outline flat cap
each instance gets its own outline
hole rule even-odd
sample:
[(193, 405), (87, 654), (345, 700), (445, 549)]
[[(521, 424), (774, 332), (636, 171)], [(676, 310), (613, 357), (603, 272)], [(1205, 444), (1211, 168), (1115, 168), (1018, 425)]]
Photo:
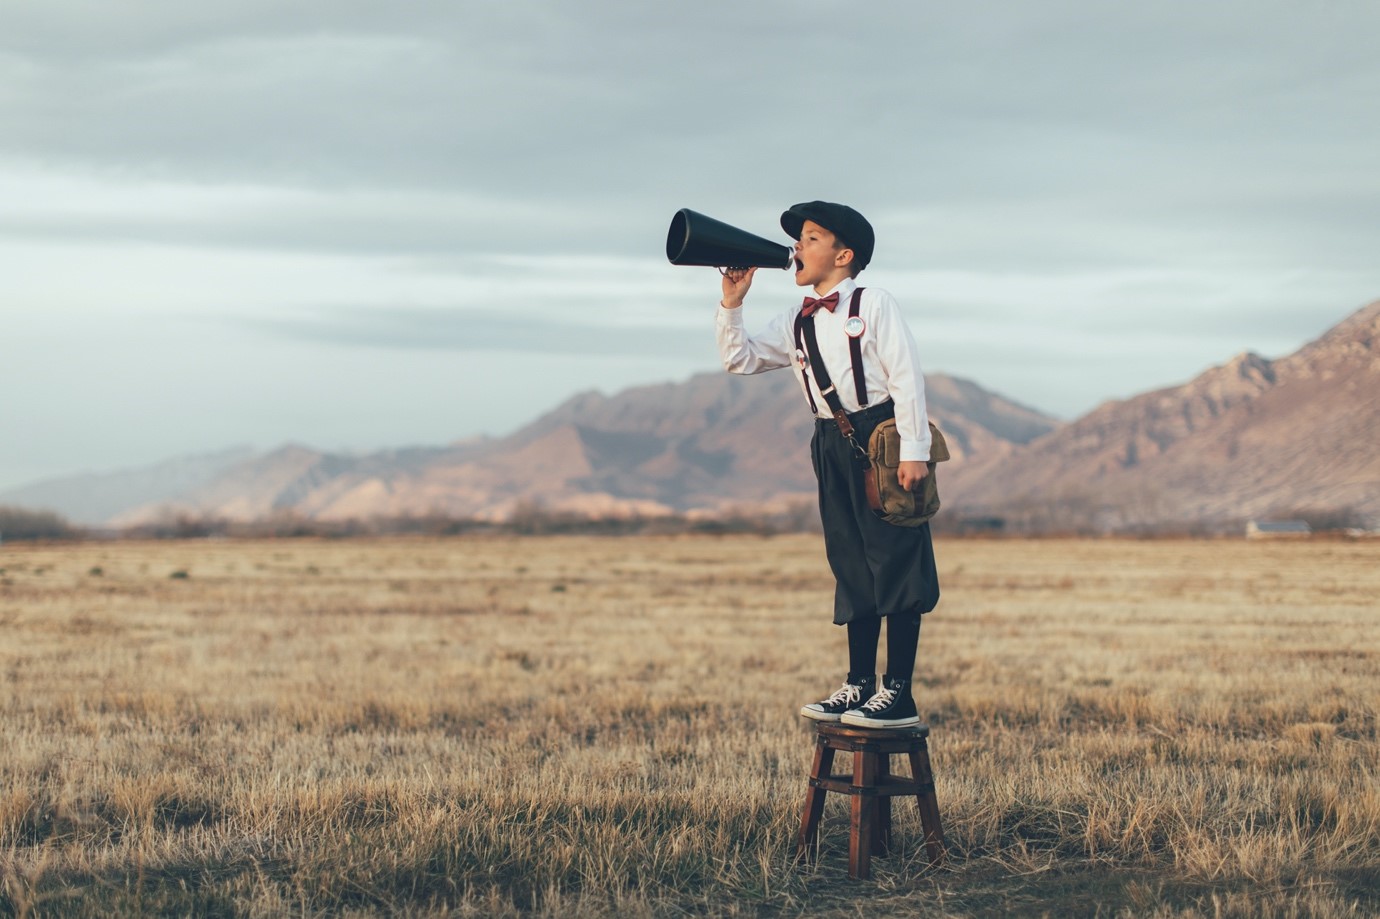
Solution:
[(875, 237), (872, 226), (857, 210), (845, 205), (821, 201), (813, 201), (794, 205), (781, 215), (781, 226), (793, 239), (799, 239), (804, 221), (809, 220), (830, 231), (848, 248), (853, 250), (860, 271), (870, 262), (874, 251)]

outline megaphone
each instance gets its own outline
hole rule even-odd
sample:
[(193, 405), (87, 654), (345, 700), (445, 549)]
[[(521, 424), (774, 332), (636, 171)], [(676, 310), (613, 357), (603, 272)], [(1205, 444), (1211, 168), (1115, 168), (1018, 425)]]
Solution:
[(742, 268), (757, 267), (790, 268), (794, 262), (792, 249), (688, 209), (682, 209), (674, 215), (667, 235), (666, 254), (671, 264), (683, 266), (706, 266), (724, 268)]

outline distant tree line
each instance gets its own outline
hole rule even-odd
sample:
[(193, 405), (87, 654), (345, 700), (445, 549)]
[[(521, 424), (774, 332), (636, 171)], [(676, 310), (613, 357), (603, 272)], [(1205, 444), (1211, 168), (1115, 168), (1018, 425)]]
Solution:
[(82, 533), (61, 516), (51, 511), (35, 510), (5, 506), (0, 506), (0, 541), (70, 540), (80, 537)]
[(1366, 517), (1354, 508), (1325, 509), (1309, 508), (1296, 508), (1269, 515), (1273, 518), (1304, 520), (1314, 532), (1341, 531), (1367, 529), (1370, 522)]
[[(249, 522), (182, 513), (143, 524), (114, 530), (77, 527), (55, 512), (0, 506), (0, 542), (105, 538), (164, 539), (233, 538), (315, 538), (338, 539), (381, 536), (447, 536), (482, 533), (517, 535), (580, 535), (777, 534), (821, 531), (819, 517), (813, 501), (803, 500), (772, 510), (736, 510), (714, 515), (695, 514), (599, 516), (549, 508), (537, 502), (521, 502), (503, 522), (435, 514), (340, 520), (316, 520), (287, 511)], [(1219, 537), (1243, 535), (1246, 518), (1135, 523), (1122, 509), (1109, 507), (1076, 495), (1063, 500), (1011, 504), (998, 514), (978, 514), (952, 509), (942, 510), (932, 523), (935, 534), (945, 537), (1059, 536)], [(1375, 525), (1354, 509), (1290, 509), (1269, 516), (1307, 521), (1314, 533), (1342, 533)]]
[(670, 535), (700, 533), (721, 534), (742, 533), (766, 535), (819, 530), (818, 516), (811, 502), (800, 502), (781, 510), (769, 512), (734, 512), (711, 516), (671, 514), (657, 515), (598, 516), (550, 508), (536, 502), (521, 502), (502, 522), (438, 514), (336, 520), (316, 520), (287, 512), (252, 521), (234, 521), (213, 517), (181, 514), (120, 530), (115, 536), (145, 539), (231, 538), (279, 538), (308, 537), (334, 539), (392, 535), (447, 536), (481, 533), (516, 535)]

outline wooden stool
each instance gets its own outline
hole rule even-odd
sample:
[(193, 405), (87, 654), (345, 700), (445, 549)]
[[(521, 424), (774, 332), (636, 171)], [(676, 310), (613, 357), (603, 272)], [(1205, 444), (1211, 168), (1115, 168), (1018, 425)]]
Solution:
[[(928, 727), (924, 725), (899, 729), (857, 728), (833, 722), (817, 722), (816, 750), (798, 838), (797, 861), (810, 858), (817, 852), (819, 824), (823, 813), (826, 792), (833, 791), (852, 796), (849, 850), (849, 878), (864, 879), (869, 878), (871, 854), (887, 855), (891, 846), (891, 796), (916, 795), (930, 865), (938, 865), (944, 857), (944, 839), (927, 748)], [(853, 752), (852, 775), (832, 773), (835, 751)], [(891, 774), (890, 756), (905, 753), (910, 761), (910, 778)]]

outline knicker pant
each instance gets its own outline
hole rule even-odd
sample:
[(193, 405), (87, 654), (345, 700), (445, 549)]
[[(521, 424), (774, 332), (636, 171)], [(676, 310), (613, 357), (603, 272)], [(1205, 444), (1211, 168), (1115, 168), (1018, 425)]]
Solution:
[[(918, 615), (933, 610), (940, 596), (929, 523), (916, 527), (899, 527), (882, 521), (868, 507), (863, 477), (852, 447), (839, 431), (834, 419), (818, 419), (811, 443), (812, 459), (818, 482), (819, 503), (828, 560), (836, 581), (834, 621), (837, 625), (869, 617), (911, 613)], [(855, 428), (855, 439), (864, 449), (875, 426), (895, 413), (889, 401), (849, 416)]]

